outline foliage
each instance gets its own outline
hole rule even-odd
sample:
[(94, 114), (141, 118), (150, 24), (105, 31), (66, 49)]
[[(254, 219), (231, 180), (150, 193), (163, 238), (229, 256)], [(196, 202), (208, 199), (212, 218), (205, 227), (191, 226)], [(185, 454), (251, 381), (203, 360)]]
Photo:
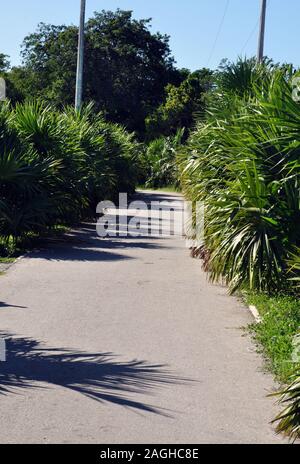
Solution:
[(268, 88), (270, 80), (276, 71), (280, 70), (282, 74), (286, 79), (290, 79), (293, 75), (294, 69), (292, 65), (280, 65), (275, 63), (270, 59), (265, 57), (261, 63), (257, 63), (257, 58), (251, 58), (247, 59), (241, 57), (235, 62), (231, 62), (226, 59), (222, 61), (218, 69), (214, 74), (214, 84), (206, 97), (208, 109), (206, 119), (214, 121), (218, 117), (222, 118), (229, 117), (234, 113), (239, 112), (241, 101), (245, 103), (256, 97), (257, 92), (268, 92)]
[(206, 210), (205, 227), (205, 245), (210, 252), (209, 268), (213, 281), (223, 277), (233, 291), (246, 285), (253, 289), (271, 292), (285, 286), (287, 267), (286, 261), (289, 257), (292, 247), (300, 242), (300, 235), (295, 225), (300, 220), (299, 195), (299, 164), (298, 160), (300, 143), (299, 123), (300, 119), (300, 107), (292, 98), (292, 89), (282, 70), (275, 70), (264, 84), (266, 91), (255, 87), (253, 91), (255, 96), (251, 99), (236, 99), (232, 115), (225, 111), (222, 119), (219, 110), (216, 118), (198, 126), (179, 158), (181, 168), (183, 188), (188, 198), (194, 201), (204, 201)]
[(279, 67), (279, 65), (275, 65), (272, 60), (265, 58), (261, 63), (257, 63), (257, 58), (244, 59), (240, 57), (236, 62), (231, 62), (227, 60), (223, 60), (215, 76), (216, 78), (216, 83), (218, 91), (227, 95), (237, 95), (244, 98), (248, 96), (254, 96), (256, 87), (262, 89), (274, 70)]
[(77, 113), (71, 108), (67, 108), (62, 112), (58, 112), (40, 101), (17, 105), (14, 109), (8, 104), (1, 104), (0, 109), (0, 235), (7, 249), (11, 249), (11, 240), (16, 247), (19, 242), (32, 234), (39, 234), (57, 224), (67, 224), (95, 214), (95, 209), (98, 202), (104, 199), (114, 199), (120, 191), (132, 192), (135, 188), (138, 147), (131, 136), (121, 127), (104, 121), (101, 115), (95, 115), (90, 106)]
[(206, 68), (192, 73), (178, 86), (170, 84), (166, 87), (166, 95), (165, 102), (160, 106), (150, 115), (146, 119), (146, 126), (147, 138), (152, 139), (163, 135), (167, 136), (173, 134), (180, 128), (190, 129), (194, 124), (196, 115), (203, 115), (205, 106), (205, 96), (211, 86), (212, 72)]
[(185, 130), (181, 129), (177, 131), (176, 136), (161, 137), (150, 142), (146, 150), (145, 160), (146, 180), (145, 184), (147, 188), (160, 188), (170, 186), (178, 187), (178, 172), (176, 160), (176, 153), (182, 142), (184, 131)]
[(279, 392), (276, 396), (280, 396), (280, 404), (284, 405), (284, 410), (275, 418), (274, 423), (277, 423), (277, 427), (276, 429), (278, 433), (283, 433), (287, 436), (293, 441), (295, 441), (300, 438), (300, 369), (291, 377), (291, 382), (288, 387), (284, 388), (283, 391)]
[[(150, 20), (134, 20), (131, 11), (116, 10), (116, 12), (106, 11), (96, 13), (86, 24), (84, 76), (84, 98), (86, 102), (94, 101), (96, 110), (105, 112), (109, 120), (124, 125), (130, 130), (143, 134), (145, 117), (163, 100), (165, 86), (169, 83), (178, 85), (183, 79), (183, 74), (174, 68), (174, 62), (170, 52), (168, 36), (150, 33)], [(39, 97), (56, 106), (72, 104), (74, 99), (77, 55), (76, 56), (78, 29), (74, 26), (55, 26), (41, 23), (36, 32), (26, 37), (22, 47), (23, 67), (12, 69), (10, 78), (20, 95)]]
[(15, 103), (23, 98), (23, 94), (18, 89), (17, 91), (17, 87), (13, 81), (12, 76), (15, 72), (14, 70), (15, 68), (10, 69), (10, 63), (9, 58), (7, 55), (0, 53), (0, 77), (5, 79), (6, 87), (6, 93), (11, 102)]
[(298, 334), (300, 326), (300, 304), (299, 299), (295, 296), (279, 295), (281, 294), (270, 296), (266, 294), (248, 293), (244, 296), (248, 305), (253, 305), (257, 308), (262, 319), (262, 323), (251, 326), (251, 330), (256, 340), (262, 348), (262, 351), (266, 358), (268, 366), (274, 373), (279, 381), (285, 383), (289, 381), (290, 377), (294, 372), (294, 364), (292, 363), (293, 343), (294, 337)]
[(300, 249), (296, 248), (293, 253), (292, 253), (288, 262), (288, 263), (290, 267), (289, 271), (290, 273), (290, 280), (295, 283), (296, 288), (299, 290), (300, 286)]
[(0, 73), (6, 72), (10, 66), (9, 59), (8, 61), (8, 56), (2, 53), (0, 53)]
[(7, 71), (2, 73), (0, 77), (4, 77), (6, 84), (6, 93), (7, 97), (12, 104), (16, 104), (17, 103), (25, 100), (26, 96), (27, 88), (27, 83), (28, 75), (23, 68), (19, 67), (14, 67)]
[(300, 319), (300, 309), (298, 295), (300, 275), (300, 233), (298, 225), (300, 220), (300, 198), (299, 194), (300, 172), (300, 105), (293, 100), (292, 84), (293, 68), (289, 66), (279, 66), (267, 61), (259, 66), (252, 60), (240, 60), (236, 63), (226, 63), (216, 76), (216, 85), (210, 93), (208, 100), (209, 107), (205, 122), (200, 122), (190, 137), (186, 146), (179, 148), (178, 159), (182, 185), (186, 197), (194, 202), (200, 201), (204, 203), (205, 213), (205, 240), (204, 249), (207, 267), (213, 280), (224, 279), (232, 291), (239, 289), (254, 290), (247, 300), (258, 308), (263, 319), (262, 323), (254, 326), (253, 331), (277, 377), (286, 383), (292, 374), (291, 385), (281, 392), (280, 402), (286, 408), (276, 419), (278, 432), (285, 432), (291, 439), (300, 438), (299, 385), (299, 373), (292, 361), (293, 339), (299, 333)]

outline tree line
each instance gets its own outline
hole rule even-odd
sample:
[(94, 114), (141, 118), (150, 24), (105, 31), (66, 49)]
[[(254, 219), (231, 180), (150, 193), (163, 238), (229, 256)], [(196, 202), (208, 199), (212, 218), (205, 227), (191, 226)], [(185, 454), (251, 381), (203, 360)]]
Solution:
[[(86, 22), (85, 39), (84, 84), (84, 102), (93, 102), (96, 113), (101, 111), (108, 121), (124, 125), (128, 131), (135, 132), (140, 140), (155, 138), (160, 134), (169, 135), (176, 132), (177, 127), (192, 126), (194, 113), (203, 111), (203, 94), (210, 82), (211, 72), (206, 69), (191, 73), (188, 69), (178, 69), (172, 56), (168, 36), (151, 32), (151, 19), (135, 20), (131, 11), (118, 10), (114, 12), (108, 11), (97, 12)], [(31, 98), (41, 98), (46, 102), (58, 108), (73, 104), (75, 91), (78, 31), (76, 26), (59, 26), (40, 23), (35, 32), (26, 36), (21, 47), (22, 65), (10, 68), (9, 57), (0, 54), (0, 74), (6, 76), (8, 97), (13, 103), (22, 102)]]

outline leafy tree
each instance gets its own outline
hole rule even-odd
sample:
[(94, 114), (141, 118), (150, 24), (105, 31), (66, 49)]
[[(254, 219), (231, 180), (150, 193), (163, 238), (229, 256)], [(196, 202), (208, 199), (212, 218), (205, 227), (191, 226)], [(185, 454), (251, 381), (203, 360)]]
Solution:
[(236, 62), (232, 62), (227, 59), (222, 60), (218, 69), (214, 74), (214, 84), (206, 99), (209, 110), (207, 114), (207, 120), (214, 121), (218, 116), (223, 119), (225, 116), (230, 118), (232, 114), (240, 109), (240, 99), (249, 100), (256, 99), (256, 90), (260, 89), (268, 92), (268, 84), (270, 79), (276, 70), (280, 71), (287, 81), (291, 78), (296, 70), (292, 65), (287, 63), (283, 64), (277, 63), (265, 56), (262, 63), (257, 63), (257, 57), (245, 58), (239, 57)]
[(10, 63), (8, 59), (8, 56), (4, 54), (0, 53), (0, 73), (6, 72), (10, 66)]
[(64, 26), (57, 26), (40, 23), (36, 32), (28, 36), (24, 39), (22, 50), (22, 54), (24, 66), (21, 70), (15, 70), (17, 81), (21, 78), (22, 82), (22, 91), (27, 96), (40, 97), (56, 105), (62, 105), (72, 104), (74, 100), (75, 88), (76, 66), (78, 28), (72, 26), (68, 27)]
[[(7, 55), (0, 53), (0, 77), (4, 78), (6, 83), (6, 93), (8, 98), (11, 102), (15, 103), (23, 99), (24, 95), (20, 90), (18, 90), (13, 78), (12, 77), (15, 72), (14, 70), (19, 68), (14, 68), (10, 69), (10, 63), (9, 58)], [(21, 88), (21, 84), (20, 86), (17, 86)], [(20, 79), (20, 85), (21, 81)]]
[(146, 122), (147, 136), (152, 139), (157, 137), (161, 134), (168, 135), (175, 134), (178, 129), (182, 127), (190, 129), (194, 122), (196, 113), (203, 113), (205, 106), (205, 95), (211, 86), (212, 78), (212, 72), (206, 68), (192, 73), (178, 86), (169, 83), (166, 89), (166, 100), (154, 113), (147, 117)]
[[(96, 110), (105, 112), (110, 121), (121, 123), (141, 134), (144, 132), (145, 117), (163, 101), (166, 84), (170, 83), (179, 85), (185, 76), (174, 68), (174, 61), (170, 54), (169, 37), (158, 33), (154, 34), (149, 31), (151, 20), (136, 20), (132, 18), (132, 12), (117, 10), (116, 12), (104, 11), (95, 14), (86, 24), (86, 35), (84, 89), (84, 99), (95, 103)], [(14, 70), (11, 77), (20, 92), (26, 95), (41, 97), (58, 106), (74, 103), (78, 29), (74, 26), (54, 26), (41, 23), (35, 33), (25, 38), (22, 49), (23, 65), (22, 70)], [(23, 72), (26, 76), (22, 76), (22, 84), (19, 78)]]
[(13, 67), (4, 75), (6, 82), (7, 97), (13, 104), (24, 101), (26, 97), (30, 98), (32, 94), (31, 92), (28, 92), (28, 87), (30, 80), (30, 75), (24, 68), (20, 66), (21, 67)]

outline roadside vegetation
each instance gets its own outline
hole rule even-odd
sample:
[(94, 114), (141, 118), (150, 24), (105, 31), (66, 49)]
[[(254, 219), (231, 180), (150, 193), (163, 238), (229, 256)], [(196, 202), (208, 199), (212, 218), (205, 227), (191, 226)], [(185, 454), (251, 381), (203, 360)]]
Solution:
[(52, 229), (57, 231), (58, 226), (77, 223), (85, 218), (94, 217), (97, 203), (104, 199), (115, 199), (120, 191), (133, 192), (136, 186), (138, 147), (132, 136), (120, 126), (106, 122), (100, 114), (95, 114), (90, 106), (77, 113), (71, 108), (59, 111), (41, 102), (37, 101), (33, 103), (18, 104), (13, 108), (9, 103), (0, 106), (0, 148), (1, 152), (0, 169), (0, 251), (2, 256), (7, 256), (15, 253), (16, 249), (37, 236), (47, 234)]
[(249, 303), (255, 304), (260, 312), (263, 322), (253, 328), (253, 333), (277, 378), (283, 382), (293, 381), (293, 394), (284, 394), (284, 400), (288, 399), (288, 408), (278, 419), (278, 430), (287, 432), (292, 439), (300, 435), (300, 390), (294, 380), (300, 366), (292, 358), (294, 348), (293, 341), (300, 330), (300, 310), (298, 284), (300, 277), (299, 255), (300, 231), (298, 226), (300, 218), (300, 201), (299, 193), (300, 171), (299, 155), (300, 151), (300, 105), (293, 98), (292, 78), (295, 72), (291, 66), (275, 66), (268, 60), (258, 66), (254, 60), (240, 60), (235, 64), (225, 62), (216, 76), (216, 86), (209, 96), (209, 104), (206, 119), (200, 121), (184, 146), (179, 150), (178, 159), (183, 192), (190, 201), (203, 201), (205, 209), (205, 234), (204, 243), (199, 244), (199, 254), (205, 257), (205, 268), (213, 282), (221, 280), (227, 284), (231, 292), (243, 291)]
[(251, 329), (278, 381), (291, 385), (282, 392), (281, 401), (288, 407), (278, 419), (278, 431), (287, 433), (292, 439), (300, 438), (300, 363), (292, 362), (293, 342), (300, 329), (300, 103), (294, 100), (292, 80), (296, 72), (291, 65), (278, 65), (267, 59), (259, 65), (255, 59), (239, 59), (235, 64), (224, 60), (217, 71), (177, 69), (169, 48), (169, 36), (150, 32), (150, 20), (134, 20), (130, 11), (98, 12), (86, 23), (85, 108), (77, 113), (72, 107), (75, 86), (77, 28), (73, 26), (57, 26), (40, 24), (37, 31), (25, 38), (22, 48), (23, 66), (10, 68), (8, 57), (0, 54), (0, 75), (6, 78), (10, 103), (0, 103), (0, 256), (8, 258), (34, 238), (57, 231), (95, 215), (97, 202), (106, 199), (115, 200), (121, 191), (131, 193), (141, 184), (146, 188), (182, 190), (186, 198), (194, 203), (203, 201), (205, 209), (205, 237), (193, 254), (204, 257), (204, 266), (213, 282), (221, 281), (227, 284), (231, 292), (242, 292), (248, 303), (257, 306), (263, 322)]
[(214, 116), (212, 111), (208, 121), (201, 122), (181, 152), (180, 161), (183, 188), (187, 197), (194, 201), (203, 201), (205, 205), (205, 246), (210, 253), (208, 266), (212, 280), (218, 280), (222, 277), (233, 291), (246, 286), (252, 290), (272, 292), (285, 289), (290, 286), (288, 282), (290, 265), (293, 252), (299, 244), (299, 234), (295, 225), (300, 220), (299, 196), (300, 167), (298, 157), (300, 142), (300, 105), (292, 100), (292, 88), (289, 84), (286, 72), (281, 70), (275, 70), (263, 79), (265, 90), (253, 85), (253, 97), (235, 98), (229, 112), (226, 106), (222, 114), (219, 105)]
[(172, 188), (176, 190), (180, 188), (178, 167), (176, 160), (177, 151), (182, 143), (184, 133), (184, 129), (179, 129), (175, 136), (162, 136), (150, 142), (145, 148), (144, 164), (145, 168), (144, 170), (145, 176), (145, 187), (148, 188), (158, 189), (163, 188)]
[(278, 381), (283, 383), (287, 383), (291, 375), (293, 375), (295, 368), (293, 361), (293, 354), (295, 349), (294, 340), (295, 335), (299, 332), (300, 322), (300, 305), (299, 300), (296, 296), (284, 295), (269, 295), (261, 293), (248, 293), (245, 297), (247, 304), (256, 306), (262, 318), (262, 322), (251, 327), (252, 332), (258, 342), (267, 364), (274, 373)]

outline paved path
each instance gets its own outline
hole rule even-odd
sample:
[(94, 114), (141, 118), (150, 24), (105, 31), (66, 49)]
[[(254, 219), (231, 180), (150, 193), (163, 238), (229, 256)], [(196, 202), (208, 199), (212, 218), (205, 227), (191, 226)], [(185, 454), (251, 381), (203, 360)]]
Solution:
[[(227, 296), (226, 289), (208, 284), (199, 261), (190, 259), (184, 240), (179, 238), (159, 239), (142, 237), (130, 238), (98, 239), (93, 225), (87, 225), (74, 234), (75, 240), (48, 248), (32, 254), (14, 265), (0, 281), (0, 326), (3, 334), (11, 338), (8, 344), (8, 361), (0, 364), (0, 443), (166, 443), (170, 444), (225, 443), (281, 443), (268, 424), (275, 412), (272, 400), (265, 397), (274, 387), (271, 377), (262, 372), (262, 362), (249, 338), (242, 329), (252, 320), (247, 311), (235, 298)], [(146, 199), (159, 199), (158, 195), (151, 194)], [(175, 198), (164, 193), (165, 200)]]

